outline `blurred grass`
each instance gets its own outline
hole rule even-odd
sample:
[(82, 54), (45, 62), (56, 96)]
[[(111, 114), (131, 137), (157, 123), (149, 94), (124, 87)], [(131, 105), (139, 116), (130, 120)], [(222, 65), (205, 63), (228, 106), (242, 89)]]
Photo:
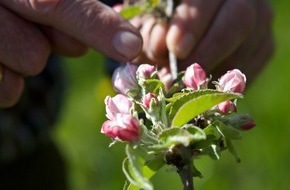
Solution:
[[(257, 127), (243, 135), (243, 140), (235, 142), (238, 152), (243, 162), (237, 164), (228, 152), (223, 153), (221, 160), (215, 161), (205, 158), (196, 161), (197, 166), (204, 175), (204, 179), (195, 179), (196, 189), (244, 190), (284, 190), (289, 189), (290, 167), (290, 113), (289, 109), (290, 103), (290, 34), (289, 13), (290, 1), (274, 0), (272, 2), (276, 15), (274, 25), (274, 31), (277, 46), (275, 55), (259, 77), (248, 89), (245, 98), (239, 102), (240, 112), (250, 113), (255, 119)], [(105, 76), (103, 68), (104, 63), (101, 55), (91, 52), (87, 56), (77, 59), (67, 59), (65, 64), (68, 76), (68, 89), (64, 107), (58, 129), (54, 135), (64, 155), (68, 165), (71, 190), (117, 190), (122, 189), (125, 179), (121, 170), (121, 163), (124, 156), (123, 144), (118, 144), (108, 149), (110, 139), (100, 133), (100, 128), (105, 118), (103, 98), (107, 95), (113, 94), (110, 84), (110, 79)], [(163, 189), (181, 189), (179, 180), (175, 173), (171, 173), (164, 169), (155, 176), (153, 180), (156, 190)]]

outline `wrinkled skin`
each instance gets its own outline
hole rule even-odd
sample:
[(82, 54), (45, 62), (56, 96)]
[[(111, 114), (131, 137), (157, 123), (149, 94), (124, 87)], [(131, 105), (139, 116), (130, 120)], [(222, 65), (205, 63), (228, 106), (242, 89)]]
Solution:
[(1, 41), (0, 46), (0, 74), (2, 77), (0, 84), (0, 107), (9, 107), (16, 103), (22, 93), (24, 86), (24, 77), (36, 75), (42, 71), (51, 52), (55, 52), (67, 56), (78, 56), (84, 54), (88, 48), (92, 48), (108, 56), (120, 61), (126, 61), (134, 59), (140, 51), (142, 46), (142, 39), (139, 31), (128, 22), (124, 20), (114, 11), (109, 7), (98, 1), (90, 0), (0, 0), (0, 37)]
[(213, 75), (213, 79), (223, 74), (228, 70), (236, 68), (240, 69), (247, 77), (249, 83), (253, 80), (271, 56), (274, 48), (271, 26), (273, 17), (273, 13), (271, 8), (265, 0), (183, 0), (174, 13), (173, 17), (169, 23), (147, 16), (132, 19), (131, 21), (135, 26), (139, 28), (144, 40), (142, 54), (134, 62), (145, 62), (155, 64), (168, 65), (168, 49), (176, 54), (179, 60), (178, 66), (180, 70), (183, 70), (189, 65), (195, 62), (199, 63), (207, 72)]
[[(176, 54), (179, 60), (179, 69), (183, 70), (194, 62), (200, 63), (203, 68), (214, 77), (220, 76), (228, 70), (238, 68), (247, 75), (248, 81), (252, 80), (263, 67), (271, 55), (274, 47), (271, 30), (272, 10), (265, 0), (184, 0), (177, 8), (169, 24), (150, 17), (136, 18), (131, 21), (141, 32), (125, 21), (114, 11), (100, 2), (92, 0), (0, 0), (0, 75), (2, 79), (0, 83), (0, 107), (9, 107), (16, 103), (19, 98), (24, 87), (24, 77), (36, 75), (42, 71), (51, 52), (55, 52), (67, 56), (78, 56), (84, 54), (88, 48), (92, 48), (108, 56), (120, 61), (132, 60), (139, 55), (135, 62), (140, 63), (149, 63), (168, 66), (168, 49)], [(126, 31), (132, 34), (120, 36), (120, 31)], [(143, 38), (143, 49), (140, 32)], [(139, 54), (142, 47), (143, 52)]]

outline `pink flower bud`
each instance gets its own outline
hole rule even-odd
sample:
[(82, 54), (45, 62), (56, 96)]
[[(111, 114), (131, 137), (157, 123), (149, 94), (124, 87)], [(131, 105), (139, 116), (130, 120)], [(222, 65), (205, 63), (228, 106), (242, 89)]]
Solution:
[(137, 78), (148, 79), (156, 72), (156, 67), (152, 65), (146, 64), (141, 64), (138, 68), (136, 72), (136, 74)]
[(128, 91), (133, 90), (138, 88), (137, 82), (136, 79), (136, 71), (138, 67), (136, 65), (130, 64), (125, 64), (127, 65), (117, 68), (113, 74), (112, 79), (113, 86), (116, 91), (123, 94), (127, 94)]
[(249, 115), (245, 114), (238, 114), (236, 115), (231, 117), (226, 120), (226, 124), (227, 123), (232, 126), (235, 127), (235, 128), (243, 131), (251, 129), (256, 126), (255, 122), (253, 120)]
[(151, 102), (154, 101), (155, 101), (156, 104), (158, 101), (158, 100), (155, 94), (151, 93), (146, 94), (143, 98), (143, 105), (147, 108), (149, 109), (151, 106)]
[(172, 85), (174, 81), (172, 76), (168, 69), (167, 68), (163, 68), (158, 72), (158, 76), (161, 81), (164, 85), (166, 90), (168, 90)]
[(117, 114), (116, 116), (116, 120), (108, 120), (104, 122), (102, 126), (101, 133), (102, 133), (114, 139), (125, 141), (134, 141), (138, 139), (140, 135), (140, 125), (137, 119), (133, 116), (129, 114)]
[(232, 101), (228, 100), (223, 102), (219, 104), (218, 105), (218, 109), (224, 114), (235, 112), (237, 112), (237, 108), (236, 106)]
[(232, 92), (241, 93), (244, 91), (246, 84), (246, 77), (241, 71), (237, 69), (234, 69), (229, 71), (219, 79), (218, 88), (222, 91), (228, 91)]
[(111, 120), (113, 120), (117, 117), (115, 116), (120, 113), (125, 114), (129, 114), (130, 112), (130, 108), (132, 107), (132, 103), (126, 96), (121, 94), (117, 94), (116, 96), (112, 98), (108, 96), (105, 98), (106, 112), (106, 117)]
[(183, 81), (186, 86), (187, 87), (196, 90), (202, 88), (200, 87), (205, 88), (207, 84), (207, 80), (205, 71), (203, 69), (199, 64), (195, 63), (196, 64), (193, 64), (188, 67), (187, 68), (185, 72)]
[(253, 120), (249, 120), (249, 121), (244, 124), (245, 125), (240, 126), (241, 130), (249, 130), (256, 126), (255, 122)]

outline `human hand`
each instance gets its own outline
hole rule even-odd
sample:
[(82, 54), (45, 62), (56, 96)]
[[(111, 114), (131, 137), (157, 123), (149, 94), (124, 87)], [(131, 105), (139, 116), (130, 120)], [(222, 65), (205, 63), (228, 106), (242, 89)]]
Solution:
[(143, 52), (135, 62), (145, 62), (155, 64), (168, 65), (168, 49), (174, 53), (179, 60), (179, 69), (184, 70), (186, 67), (194, 62), (198, 62), (208, 73), (212, 73), (214, 79), (226, 71), (235, 68), (241, 69), (248, 76), (248, 82), (254, 78), (264, 65), (271, 55), (274, 47), (271, 30), (272, 16), (273, 18), (272, 10), (265, 0), (219, 0), (215, 1), (209, 0), (183, 0), (181, 4), (177, 7), (173, 16), (169, 23), (159, 21), (155, 18), (148, 16), (141, 18), (135, 18), (131, 21), (133, 25), (139, 28), (144, 40), (143, 47)]
[(0, 83), (0, 107), (7, 107), (16, 103), (20, 96), (24, 85), (24, 77), (38, 74), (44, 67), (49, 54), (53, 51), (68, 56), (76, 56), (84, 54), (89, 47), (101, 52), (108, 56), (120, 61), (126, 61), (134, 59), (141, 49), (142, 43), (141, 36), (137, 30), (110, 8), (98, 1), (92, 0), (15, 0), (0, 0), (0, 37), (1, 41), (0, 48), (0, 76), (2, 76)]

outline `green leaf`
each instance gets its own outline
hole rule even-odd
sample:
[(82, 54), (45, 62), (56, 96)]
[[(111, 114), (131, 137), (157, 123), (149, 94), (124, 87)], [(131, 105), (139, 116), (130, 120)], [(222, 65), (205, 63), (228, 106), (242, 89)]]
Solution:
[(208, 148), (202, 149), (202, 152), (200, 153), (207, 155), (212, 158), (212, 159), (217, 160), (220, 158), (220, 147), (215, 144), (211, 144)]
[(143, 83), (139, 85), (143, 88), (144, 88), (146, 93), (151, 92), (155, 94), (159, 94), (160, 88), (164, 89), (164, 85), (160, 80), (156, 79), (148, 79), (144, 81), (141, 82)]
[(160, 2), (160, 0), (147, 0), (154, 6), (155, 6), (159, 4)]
[(217, 140), (216, 136), (212, 135), (207, 135), (206, 139), (201, 141), (196, 142), (191, 145), (193, 149), (204, 149), (209, 147), (213, 144), (217, 144), (218, 138)]
[(153, 158), (148, 160), (145, 162), (145, 167), (144, 165), (143, 171), (147, 171), (148, 169), (148, 172), (144, 172), (146, 175), (146, 177), (151, 178), (156, 172), (157, 171), (166, 164), (166, 162), (164, 158), (164, 157), (163, 153), (162, 155), (157, 155)]
[(123, 164), (123, 171), (126, 176), (128, 180), (131, 184), (128, 186), (127, 190), (137, 190), (141, 189), (146, 190), (153, 190), (153, 186), (149, 180), (161, 167), (165, 165), (165, 162), (163, 158), (159, 156), (154, 157), (149, 160), (147, 159), (148, 155), (146, 151), (139, 146), (134, 147), (134, 145), (129, 145), (129, 143), (126, 147), (126, 151), (127, 157), (124, 161)]
[(178, 128), (170, 128), (163, 131), (162, 132), (159, 137), (159, 140), (163, 142), (164, 143), (154, 146), (156, 148), (168, 148), (172, 146), (173, 145), (182, 144), (185, 146), (189, 146), (190, 143), (202, 140), (204, 140), (206, 137), (205, 133), (200, 128), (193, 126), (191, 126), (186, 129)]
[(223, 136), (229, 139), (233, 139), (240, 140), (242, 138), (240, 132), (236, 129), (229, 125), (224, 124), (224, 123), (219, 121), (215, 121), (214, 123), (213, 121), (213, 124), (221, 134)]
[(210, 90), (209, 89), (205, 90), (193, 91), (182, 96), (172, 104), (170, 111), (169, 116), (172, 122), (172, 126), (176, 127), (180, 127), (188, 122), (198, 115), (210, 109), (214, 106), (224, 101), (243, 97), (242, 96), (241, 94), (227, 92), (223, 92), (215, 90)]
[(130, 6), (126, 7), (120, 11), (121, 16), (126, 19), (130, 19), (138, 15), (142, 14), (143, 11), (140, 6)]
[(208, 125), (208, 126), (203, 129), (203, 130), (206, 134), (207, 136), (210, 135), (216, 136), (218, 138), (222, 135), (220, 133), (217, 129), (216, 126), (215, 126), (211, 124)]
[(178, 93), (173, 94), (173, 96), (167, 99), (167, 101), (173, 103), (179, 99), (183, 96), (184, 96), (188, 93), (180, 92), (176, 92)]
[(203, 176), (201, 172), (197, 169), (193, 163), (192, 164), (191, 168), (192, 172), (194, 178), (195, 177), (203, 178)]
[(195, 142), (196, 141), (202, 140), (206, 138), (206, 135), (204, 131), (200, 128), (191, 124), (187, 124), (189, 125), (182, 126), (191, 134), (194, 135)]
[(239, 157), (237, 152), (234, 147), (232, 143), (229, 139), (226, 138), (226, 144), (229, 151), (234, 157), (237, 162), (241, 162), (241, 159)]
[(143, 157), (143, 153), (136, 148), (132, 147), (134, 146), (129, 144), (126, 146), (126, 150), (127, 158), (124, 160), (123, 165), (123, 171), (127, 178), (130, 183), (139, 188), (146, 190), (153, 190), (153, 187), (149, 180), (143, 175), (143, 172), (142, 168), (144, 165), (145, 161)]

